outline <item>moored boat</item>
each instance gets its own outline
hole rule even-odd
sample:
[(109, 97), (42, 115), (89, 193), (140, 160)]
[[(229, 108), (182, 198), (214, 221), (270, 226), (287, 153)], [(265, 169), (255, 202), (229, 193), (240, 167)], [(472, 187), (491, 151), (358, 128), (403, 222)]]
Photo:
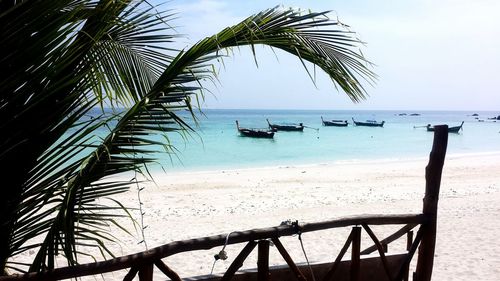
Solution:
[(274, 136), (274, 131), (270, 130), (260, 129), (240, 128), (239, 123), (236, 119), (236, 122), (237, 128), (241, 136), (257, 138), (273, 138)]
[(353, 122), (356, 126), (360, 126), (375, 127), (383, 127), (383, 126), (385, 122), (386, 121), (378, 122), (374, 120), (367, 120), (363, 122), (361, 121), (355, 121), (354, 118), (352, 118)]
[(303, 131), (304, 127), (303, 123), (295, 124), (271, 124), (267, 118), (266, 120), (270, 129), (275, 132), (278, 131)]
[[(458, 126), (448, 127), (448, 133), (458, 133), (463, 127), (464, 121), (462, 121), (461, 125)], [(426, 125), (427, 131), (432, 132), (434, 131), (434, 126), (431, 126), (431, 124)]]
[(321, 118), (323, 126), (329, 126), (344, 127), (348, 126), (348, 121), (346, 120), (324, 120), (322, 116), (321, 117)]

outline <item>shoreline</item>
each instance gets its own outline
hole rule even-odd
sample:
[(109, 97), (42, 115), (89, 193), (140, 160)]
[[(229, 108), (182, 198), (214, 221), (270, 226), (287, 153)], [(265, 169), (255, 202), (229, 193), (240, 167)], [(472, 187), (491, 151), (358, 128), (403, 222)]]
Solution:
[[(364, 159), (337, 160), (328, 162), (328, 161), (315, 162), (277, 165), (258, 165), (247, 167), (239, 167), (229, 168), (217, 167), (210, 169), (204, 167), (196, 168), (173, 169), (171, 170), (166, 169), (165, 171), (152, 170), (151, 173), (154, 178), (160, 178), (167, 177), (171, 175), (196, 174), (206, 174), (223, 172), (235, 172), (252, 171), (289, 168), (308, 168), (322, 166), (351, 165), (387, 164), (405, 162), (415, 162), (428, 161), (429, 155), (424, 156), (414, 157), (388, 158)], [(446, 155), (446, 160), (453, 160), (466, 158), (489, 157), (500, 156), (500, 150), (498, 151), (462, 153), (450, 153)]]
[[(421, 213), (425, 187), (425, 169), (428, 157), (414, 160), (385, 161), (342, 164), (323, 164), (267, 168), (222, 170), (197, 172), (170, 173), (155, 177), (156, 183), (140, 184), (144, 189), (140, 194), (144, 214), (145, 238), (149, 249), (175, 241), (265, 227), (273, 227), (288, 219), (303, 222), (317, 222), (351, 215)], [(486, 154), (448, 155), (444, 164), (438, 212), (438, 230), (433, 276), (433, 280), (478, 280), (495, 281), (500, 279), (500, 225), (496, 223), (500, 209), (500, 152)], [(302, 237), (310, 262), (331, 261), (339, 251), (348, 235), (350, 227), (306, 233)], [(165, 263), (182, 277), (209, 274), (214, 261), (213, 256), (221, 248), (214, 248), (209, 250), (178, 254), (164, 259)], [(134, 236), (127, 235), (120, 231), (115, 232), (121, 243), (108, 245), (117, 256), (140, 252), (146, 249), (139, 230), (141, 226), (134, 227), (128, 218), (120, 218), (118, 223), (132, 232)], [(296, 237), (286, 237), (281, 241), (297, 263), (306, 261)], [(112, 197), (129, 207), (136, 208), (140, 206), (137, 189), (133, 188), (128, 192)], [(222, 272), (229, 266), (243, 245), (229, 245), (226, 250), (230, 259), (217, 262), (214, 272)], [(372, 227), (379, 240), (396, 231), (400, 226)], [(272, 248), (270, 259), (272, 265), (285, 264), (276, 250)], [(389, 251), (405, 249), (407, 240), (403, 239), (389, 246)], [(105, 280), (123, 280), (124, 271), (106, 275)], [(13, 261), (21, 262), (32, 259), (34, 253), (23, 253)], [(250, 256), (243, 268), (255, 268), (256, 256)], [(131, 214), (139, 223), (141, 218), (139, 210), (132, 210)], [(362, 248), (372, 245), (366, 237), (362, 241)], [(163, 278), (161, 273), (155, 271), (155, 278)]]

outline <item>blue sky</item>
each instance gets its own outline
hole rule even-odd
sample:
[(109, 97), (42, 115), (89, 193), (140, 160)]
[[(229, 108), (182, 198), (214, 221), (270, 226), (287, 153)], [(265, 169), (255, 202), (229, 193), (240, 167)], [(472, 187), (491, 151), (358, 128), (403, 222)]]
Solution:
[(378, 84), (366, 88), (370, 96), (363, 102), (355, 104), (343, 93), (336, 90), (330, 80), (324, 75), (318, 75), (317, 87), (312, 83), (297, 58), (285, 53), (278, 53), (278, 59), (268, 47), (257, 48), (258, 69), (248, 48), (237, 50), (233, 57), (225, 60), (225, 69), (220, 76), (220, 85), (213, 89), (214, 96), (207, 95), (203, 108), (306, 109), (429, 110), (500, 110), (500, 96), (498, 88), (500, 60), (500, 1), (488, 0), (467, 1), (463, 0), (367, 1), (248, 1), (192, 0), (169, 2), (167, 6), (179, 12), (178, 31), (189, 35), (188, 39), (182, 39), (183, 46), (190, 46), (195, 42), (264, 9), (279, 5), (316, 11), (333, 10), (329, 17), (339, 19), (350, 26), (367, 45), (362, 50), (366, 57), (377, 65), (373, 69), (379, 76)]

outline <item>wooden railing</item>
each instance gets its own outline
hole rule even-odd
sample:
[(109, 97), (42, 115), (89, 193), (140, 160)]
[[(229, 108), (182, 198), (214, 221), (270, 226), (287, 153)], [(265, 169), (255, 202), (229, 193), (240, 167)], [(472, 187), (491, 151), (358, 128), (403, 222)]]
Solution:
[[(297, 222), (269, 228), (256, 229), (234, 233), (173, 242), (142, 252), (105, 261), (55, 269), (43, 272), (0, 277), (0, 280), (58, 280), (99, 274), (130, 268), (123, 280), (131, 280), (138, 274), (140, 280), (153, 280), (154, 265), (169, 278), (176, 281), (181, 280), (180, 276), (163, 262), (163, 258), (179, 253), (200, 250), (205, 250), (220, 246), (241, 243), (247, 243), (222, 277), (218, 276), (201, 277), (195, 280), (243, 280), (236, 275), (244, 261), (257, 245), (258, 251), (257, 273), (254, 273), (257, 280), (287, 280), (280, 277), (277, 269), (269, 267), (269, 246), (272, 242), (286, 262), (295, 279), (302, 281), (319, 280), (408, 280), (409, 265), (415, 253), (419, 249), (417, 264), (412, 280), (427, 281), (431, 280), (436, 234), (437, 208), (441, 176), (447, 145), (447, 126), (436, 126), (433, 146), (426, 172), (426, 189), (422, 213), (416, 214), (386, 215), (368, 215), (349, 217), (320, 222), (301, 224)], [(279, 238), (308, 232), (352, 226), (351, 232), (334, 262), (315, 266), (317, 272), (305, 273), (305, 266), (296, 264), (286, 250)], [(407, 236), (407, 251), (394, 265), (394, 259), (386, 255), (389, 244), (404, 235)], [(383, 268), (382, 273), (377, 273), (377, 277), (362, 275), (370, 269), (361, 266), (363, 262), (362, 256), (378, 251), (379, 257), (377, 265)], [(404, 225), (397, 231), (380, 241), (371, 230), (372, 225)], [(360, 246), (361, 232), (363, 228), (375, 245), (362, 250)], [(349, 276), (338, 276), (337, 271), (342, 266), (349, 268)], [(346, 263), (342, 259), (350, 247), (351, 259)], [(413, 238), (413, 229), (419, 225), (415, 238)], [(318, 280), (312, 276), (323, 277)]]

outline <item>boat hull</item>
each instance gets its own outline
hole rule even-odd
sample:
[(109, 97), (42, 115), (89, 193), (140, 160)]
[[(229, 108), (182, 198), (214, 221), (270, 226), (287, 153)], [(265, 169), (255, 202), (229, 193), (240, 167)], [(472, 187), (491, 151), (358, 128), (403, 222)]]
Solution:
[(239, 126), (239, 123), (237, 119), (236, 122), (237, 129), (241, 136), (247, 137), (258, 138), (273, 138), (274, 136), (274, 131), (270, 130), (256, 129), (243, 128)]
[(355, 121), (353, 118), (353, 123), (357, 126), (374, 127), (383, 127), (383, 126), (385, 123), (385, 121), (379, 122), (365, 122)]
[(240, 129), (239, 131), (241, 136), (247, 137), (260, 138), (273, 138), (274, 136), (274, 132), (272, 131), (260, 131), (245, 129)]
[[(448, 133), (460, 133), (458, 132), (462, 129), (464, 121), (463, 123), (462, 121), (462, 124), (458, 126), (448, 127)], [(428, 132), (434, 132), (434, 128), (433, 126), (427, 125), (427, 127), (426, 127)]]
[(304, 126), (291, 126), (279, 125), (271, 124), (269, 127), (274, 131), (300, 131), (302, 132), (304, 128)]
[(327, 121), (323, 121), (323, 125), (325, 126), (342, 127), (347, 127), (348, 125), (348, 123), (346, 122), (342, 122), (342, 123)]
[(271, 124), (269, 120), (267, 118), (266, 120), (270, 129), (275, 132), (280, 131), (300, 131), (302, 132), (304, 128), (303, 123), (297, 124), (284, 125), (276, 124)]

